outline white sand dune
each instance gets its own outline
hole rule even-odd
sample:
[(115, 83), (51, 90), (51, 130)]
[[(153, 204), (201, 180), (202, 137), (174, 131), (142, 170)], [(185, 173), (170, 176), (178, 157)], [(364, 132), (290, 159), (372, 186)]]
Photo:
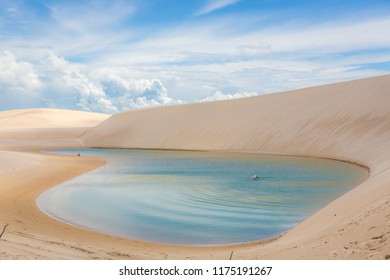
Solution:
[(161, 148), (165, 149), (212, 150), (230, 150), (315, 156), (337, 158), (360, 162), (369, 165), (374, 174), (386, 168), (390, 161), (390, 150), (387, 146), (390, 142), (390, 76), (381, 77), (328, 85), (282, 93), (233, 100), (165, 107), (153, 109), (129, 111), (114, 115), (81, 138), (86, 145), (104, 147)]
[[(136, 110), (114, 115), (105, 120), (109, 116), (53, 110), (26, 110), (20, 114), (14, 111), (0, 113), (0, 148), (14, 151), (0, 151), (0, 206), (0, 229), (2, 220), (10, 225), (0, 242), (0, 258), (74, 258), (187, 259), (227, 259), (233, 249), (235, 259), (382, 259), (390, 256), (390, 75), (243, 99)], [(98, 159), (70, 156), (45, 155), (19, 151), (52, 147), (75, 147), (84, 145), (94, 147), (107, 147), (165, 149), (216, 150), (300, 155), (331, 158), (350, 161), (370, 167), (370, 176), (366, 181), (324, 208), (280, 237), (269, 242), (256, 242), (242, 245), (210, 247), (185, 247), (154, 244), (112, 237), (73, 227), (50, 218), (37, 210), (34, 200), (40, 192), (49, 187), (102, 164)], [(11, 167), (7, 166), (6, 161), (12, 162)]]
[(103, 121), (109, 117), (109, 115), (103, 114), (57, 109), (20, 109), (0, 112), (0, 147), (9, 147), (7, 148), (17, 147), (20, 149), (33, 146), (37, 148), (41, 147), (42, 149), (56, 146), (65, 147), (79, 147), (80, 143), (79, 139), (87, 130)]
[(60, 109), (40, 108), (35, 109), (24, 109), (5, 111), (0, 111), (0, 128), (4, 128), (9, 127), (13, 128), (17, 127), (38, 128), (58, 128), (81, 127), (87, 127), (89, 128), (95, 126), (109, 117), (109, 115), (104, 114)]

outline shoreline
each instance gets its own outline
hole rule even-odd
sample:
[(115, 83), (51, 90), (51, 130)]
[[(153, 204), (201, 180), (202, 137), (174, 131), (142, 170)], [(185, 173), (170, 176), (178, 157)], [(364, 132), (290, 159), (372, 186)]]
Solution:
[[(353, 161), (342, 159), (322, 157), (317, 157), (306, 155), (280, 154), (274, 154), (257, 152), (243, 151), (224, 151), (220, 150), (216, 151), (208, 150), (196, 150), (174, 149), (149, 149), (127, 148), (119, 148), (111, 147), (107, 148), (97, 147), (85, 147), (81, 148), (60, 149), (63, 150), (79, 150), (96, 149), (100, 150), (104, 149), (113, 150), (158, 151), (190, 152), (211, 153), (218, 154), (237, 154), (259, 156), (263, 155), (270, 156), (283, 156), (316, 159), (321, 159), (349, 164), (365, 170), (364, 178), (358, 185), (354, 185), (347, 193), (370, 178), (370, 168), (366, 165)], [(124, 236), (112, 234), (106, 234), (102, 232), (84, 227), (76, 225), (72, 223), (56, 217), (39, 209), (43, 213), (51, 218), (74, 227), (105, 235), (137, 242), (143, 242), (157, 245), (168, 246), (176, 246), (190, 248), (198, 247), (196, 248), (225, 247), (247, 245), (265, 244), (270, 243), (278, 239), (290, 231), (320, 210), (326, 207), (330, 202), (309, 215), (303, 220), (299, 222), (287, 230), (275, 236), (246, 242), (242, 242), (227, 244), (194, 245), (179, 244), (175, 244), (155, 242), (140, 239), (136, 239)], [(70, 155), (68, 154), (55, 153), (56, 150), (47, 150), (41, 151), (44, 155), (48, 151), (52, 154), (61, 155)], [(103, 156), (92, 156), (105, 161), (104, 166), (107, 161)], [(56, 185), (43, 191), (42, 193), (51, 188), (55, 187)], [(90, 170), (80, 175), (93, 171)], [(335, 200), (339, 198), (338, 196), (331, 201)], [(101, 167), (103, 164), (97, 167), (97, 168)], [(76, 176), (72, 178), (78, 177)]]
[[(105, 161), (104, 157), (97, 157), (85, 156), (79, 157), (76, 155), (49, 153), (37, 149), (31, 148), (29, 153), (58, 157), (62, 159), (65, 157), (72, 160), (72, 165), (75, 169), (74, 173), (70, 174), (65, 178), (60, 179), (52, 185), (48, 185), (43, 188), (36, 187), (35, 195), (30, 198), (30, 202), (40, 214), (46, 217), (45, 222), (46, 226), (59, 227), (58, 223), (62, 224), (62, 228), (73, 234), (84, 232), (88, 235), (92, 235), (95, 241), (93, 243), (97, 243), (102, 239), (109, 239), (121, 243), (128, 243), (128, 245), (141, 244), (145, 246), (153, 247), (157, 252), (161, 250), (160, 254), (164, 251), (169, 251), (170, 258), (176, 259), (176, 255), (174, 251), (180, 248), (181, 250), (196, 250), (200, 257), (202, 258), (211, 251), (216, 251), (214, 254), (223, 256), (228, 255), (233, 249), (237, 255), (240, 250), (250, 247), (263, 246), (268, 244), (272, 245), (276, 241), (280, 239), (306, 220), (316, 213), (314, 213), (285, 232), (274, 237), (247, 242), (231, 244), (213, 245), (179, 245), (159, 243), (140, 240), (105, 234), (100, 232), (77, 226), (47, 214), (39, 209), (36, 204), (36, 200), (41, 193), (66, 181), (98, 168), (104, 165)], [(247, 152), (235, 151), (198, 151), (201, 152), (235, 153), (249, 154)], [(126, 252), (117, 252), (121, 259), (126, 258), (133, 259), (130, 255), (126, 256)], [(353, 162), (343, 160), (326, 158), (332, 160), (346, 162), (350, 164), (357, 165)], [(80, 248), (75, 250), (90, 252), (93, 251)], [(7, 232), (12, 230), (13, 228), (10, 222), (8, 222), (10, 225)], [(252, 155), (260, 155), (263, 153), (254, 153), (248, 152)], [(111, 259), (113, 255), (108, 255), (111, 257), (103, 257), (103, 259)], [(310, 156), (303, 156), (297, 156), (314, 158)], [(56, 236), (49, 236), (52, 238), (56, 238)], [(364, 181), (369, 180), (368, 176)], [(57, 147), (59, 150), (64, 148)], [(90, 257), (83, 256), (86, 258), (89, 259)], [(21, 196), (21, 193), (16, 194)], [(180, 252), (180, 257), (183, 252)], [(47, 168), (42, 166), (45, 170)]]

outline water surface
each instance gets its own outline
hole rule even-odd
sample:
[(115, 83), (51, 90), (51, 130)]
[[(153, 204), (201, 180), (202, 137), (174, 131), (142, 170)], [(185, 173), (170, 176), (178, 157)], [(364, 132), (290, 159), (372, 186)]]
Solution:
[[(107, 164), (98, 169), (80, 176), (44, 192), (36, 201), (41, 210), (56, 218), (81, 227), (109, 234), (153, 242), (187, 245), (207, 245), (241, 243), (272, 237), (284, 232), (314, 212), (362, 181), (367, 175), (365, 170), (351, 164), (330, 160), (299, 157), (203, 152), (134, 150), (90, 149), (59, 151), (63, 153), (102, 156), (107, 160)], [(255, 174), (259, 176), (260, 180), (250, 178)]]

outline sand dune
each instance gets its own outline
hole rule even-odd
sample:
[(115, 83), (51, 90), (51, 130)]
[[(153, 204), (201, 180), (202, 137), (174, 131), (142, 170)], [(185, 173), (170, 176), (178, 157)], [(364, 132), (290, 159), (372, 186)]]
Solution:
[[(235, 259), (382, 259), (390, 256), (390, 106), (390, 75), (385, 76), (236, 100), (193, 104), (137, 110), (116, 114), (105, 120), (109, 116), (53, 110), (10, 111), (0, 113), (0, 148), (15, 151), (0, 151), (0, 197), (1, 203), (0, 222), (11, 224), (0, 242), (0, 258), (67, 258), (194, 259), (227, 259), (233, 249)], [(94, 147), (109, 147), (239, 151), (243, 152), (288, 154), (332, 158), (354, 162), (370, 168), (370, 176), (366, 181), (330, 204), (276, 240), (233, 246), (203, 247), (187, 247), (159, 245), (112, 237), (76, 228), (49, 218), (37, 209), (34, 202), (37, 195), (46, 188), (103, 164), (99, 159), (49, 155), (19, 151), (52, 147), (75, 147), (83, 145)], [(7, 167), (6, 161), (13, 163)]]
[[(110, 147), (223, 150), (244, 151), (260, 153), (277, 153), (332, 158), (351, 161), (370, 167), (370, 178), (364, 183), (322, 210), (289, 232), (272, 245), (267, 245), (271, 250), (265, 254), (265, 248), (258, 248), (251, 251), (254, 255), (278, 258), (282, 256), (332, 258), (376, 257), (381, 258), (390, 253), (390, 208), (390, 146), (390, 75), (379, 77), (359, 80), (243, 99), (158, 108), (151, 110), (140, 110), (121, 113), (113, 116), (86, 134), (82, 139), (87, 146)], [(323, 248), (316, 242), (333, 235), (332, 241), (324, 241)], [(276, 247), (280, 248), (283, 243), (284, 249), (280, 249), (280, 254), (273, 251)], [(361, 229), (360, 224), (371, 224), (369, 228)], [(294, 256), (286, 252), (292, 250)], [(349, 237), (346, 232), (349, 228)]]
[(29, 147), (33, 146), (37, 148), (45, 148), (58, 146), (63, 147), (79, 147), (81, 142), (77, 139), (82, 136), (87, 130), (107, 119), (109, 115), (76, 111), (57, 109), (20, 109), (0, 112), (0, 147), (14, 148), (23, 149), (23, 147)]
[(0, 128), (11, 127), (11, 128), (20, 127), (50, 128), (89, 127), (95, 126), (109, 117), (109, 115), (103, 114), (61, 109), (37, 108), (39, 109), (24, 109), (5, 111), (0, 112)]
[(390, 150), (386, 148), (390, 139), (390, 111), (388, 105), (390, 101), (390, 76), (380, 77), (317, 87), (277, 94), (266, 95), (234, 100), (165, 107), (149, 110), (140, 110), (124, 112), (113, 116), (85, 135), (82, 139), (85, 144), (91, 146), (179, 149), (232, 150), (292, 154), (338, 158), (361, 162), (369, 165), (374, 174), (387, 167), (390, 160)]

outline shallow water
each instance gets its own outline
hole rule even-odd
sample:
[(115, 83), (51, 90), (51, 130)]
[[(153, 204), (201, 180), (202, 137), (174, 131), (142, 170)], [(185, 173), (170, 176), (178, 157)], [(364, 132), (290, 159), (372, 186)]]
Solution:
[[(56, 151), (56, 152), (86, 155), (96, 155), (105, 157), (108, 163), (100, 168), (59, 185), (43, 193), (37, 200), (38, 208), (56, 218), (81, 227), (109, 234), (153, 242), (187, 245), (207, 245), (241, 243), (272, 237), (284, 232), (314, 212), (361, 182), (367, 175), (365, 170), (354, 165), (332, 160), (285, 156), (200, 152), (97, 149)], [(251, 178), (255, 174), (261, 178), (256, 181)]]

